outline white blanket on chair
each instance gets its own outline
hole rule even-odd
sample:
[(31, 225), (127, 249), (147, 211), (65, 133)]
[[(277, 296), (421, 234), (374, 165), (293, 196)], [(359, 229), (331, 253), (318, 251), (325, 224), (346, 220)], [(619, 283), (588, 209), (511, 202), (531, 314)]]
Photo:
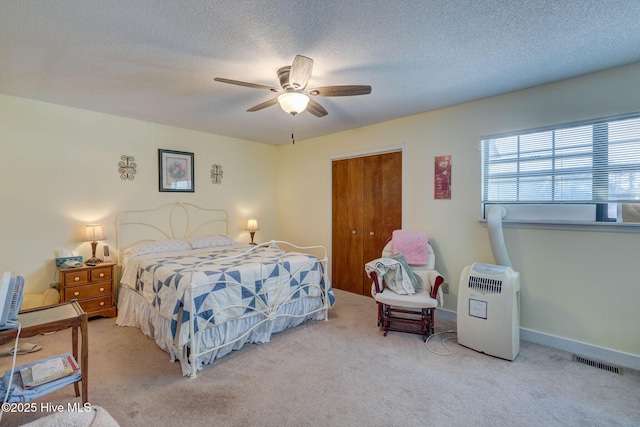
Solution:
[(387, 287), (392, 291), (401, 295), (411, 295), (415, 294), (415, 289), (403, 265), (396, 260), (389, 258), (379, 258), (365, 264), (365, 271), (370, 278), (372, 270), (377, 273), (379, 280), (383, 278)]

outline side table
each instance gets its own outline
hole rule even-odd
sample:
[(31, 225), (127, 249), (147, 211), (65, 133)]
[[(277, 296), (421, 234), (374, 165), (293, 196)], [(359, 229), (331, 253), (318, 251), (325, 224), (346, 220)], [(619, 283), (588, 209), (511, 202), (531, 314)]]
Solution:
[(116, 307), (114, 303), (114, 263), (105, 262), (100, 263), (95, 266), (86, 266), (75, 268), (59, 268), (59, 289), (61, 298), (61, 302), (69, 301), (77, 299), (80, 305), (89, 317), (99, 316), (116, 317)]
[[(55, 305), (25, 310), (20, 312), (18, 316), (18, 321), (21, 325), (20, 339), (32, 337), (44, 333), (64, 330), (72, 327), (72, 353), (75, 359), (80, 363), (82, 390), (82, 403), (86, 404), (88, 400), (88, 339), (87, 316), (77, 301), (75, 300)], [(0, 345), (15, 340), (17, 329), (0, 331)], [(80, 358), (78, 360), (78, 327), (82, 336), (82, 344)], [(75, 396), (80, 396), (78, 382), (74, 382)]]

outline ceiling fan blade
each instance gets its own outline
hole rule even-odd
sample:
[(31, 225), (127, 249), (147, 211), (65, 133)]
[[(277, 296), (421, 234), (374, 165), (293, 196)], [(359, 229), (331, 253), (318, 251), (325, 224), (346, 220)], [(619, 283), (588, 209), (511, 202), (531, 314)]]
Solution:
[(217, 76), (214, 80), (214, 81), (231, 84), (241, 86), (258, 89), (262, 89), (269, 90), (273, 92), (278, 92), (278, 90), (272, 87), (257, 84), (245, 82), (234, 80), (222, 78), (217, 78)]
[(309, 95), (316, 96), (346, 96), (365, 95), (371, 93), (371, 86), (359, 85), (345, 85), (343, 86), (331, 86), (314, 88), (307, 91)]
[(307, 106), (306, 110), (317, 117), (323, 117), (327, 115), (328, 113), (325, 108), (320, 105), (319, 103), (312, 99), (309, 99), (309, 102)]
[(295, 89), (303, 89), (307, 84), (312, 72), (313, 66), (313, 60), (307, 57), (301, 55), (297, 55), (294, 60), (292, 64), (290, 69), (289, 80), (289, 84)]
[(247, 110), (247, 112), (254, 112), (268, 107), (277, 103), (278, 102), (277, 98), (274, 98), (267, 101), (257, 105)]

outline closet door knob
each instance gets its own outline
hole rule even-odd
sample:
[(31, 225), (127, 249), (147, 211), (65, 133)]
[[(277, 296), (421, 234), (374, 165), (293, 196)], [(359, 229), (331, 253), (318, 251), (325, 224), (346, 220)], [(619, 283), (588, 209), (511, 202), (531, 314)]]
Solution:
[(356, 234), (356, 230), (352, 230), (352, 234), (355, 235)]

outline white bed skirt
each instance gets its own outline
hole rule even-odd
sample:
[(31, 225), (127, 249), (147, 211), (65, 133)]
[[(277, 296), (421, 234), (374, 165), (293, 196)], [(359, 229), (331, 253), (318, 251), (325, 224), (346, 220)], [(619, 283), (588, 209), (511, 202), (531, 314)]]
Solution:
[[(135, 291), (124, 286), (119, 288), (117, 326), (137, 327), (146, 335), (154, 339), (159, 347), (170, 354), (171, 361), (179, 360), (181, 364), (183, 375), (191, 375), (191, 368), (188, 361), (187, 346), (181, 349), (174, 345), (170, 327), (171, 320), (165, 318), (139, 294)], [(279, 317), (261, 324), (241, 339), (234, 343), (200, 356), (196, 362), (196, 371), (201, 370), (203, 365), (212, 363), (216, 359), (222, 357), (230, 352), (241, 348), (247, 343), (265, 343), (270, 341), (271, 334), (296, 326), (308, 320), (325, 320), (326, 310), (319, 310), (323, 305), (321, 296), (316, 298), (303, 298), (284, 305), (279, 312)], [(227, 342), (232, 341), (240, 336), (246, 331), (260, 322), (263, 318), (258, 314), (233, 320), (221, 325), (206, 329), (203, 333), (199, 334), (199, 340), (200, 353), (207, 349), (217, 347)], [(301, 317), (291, 317), (287, 315), (302, 315)], [(303, 314), (318, 310), (310, 315)]]

